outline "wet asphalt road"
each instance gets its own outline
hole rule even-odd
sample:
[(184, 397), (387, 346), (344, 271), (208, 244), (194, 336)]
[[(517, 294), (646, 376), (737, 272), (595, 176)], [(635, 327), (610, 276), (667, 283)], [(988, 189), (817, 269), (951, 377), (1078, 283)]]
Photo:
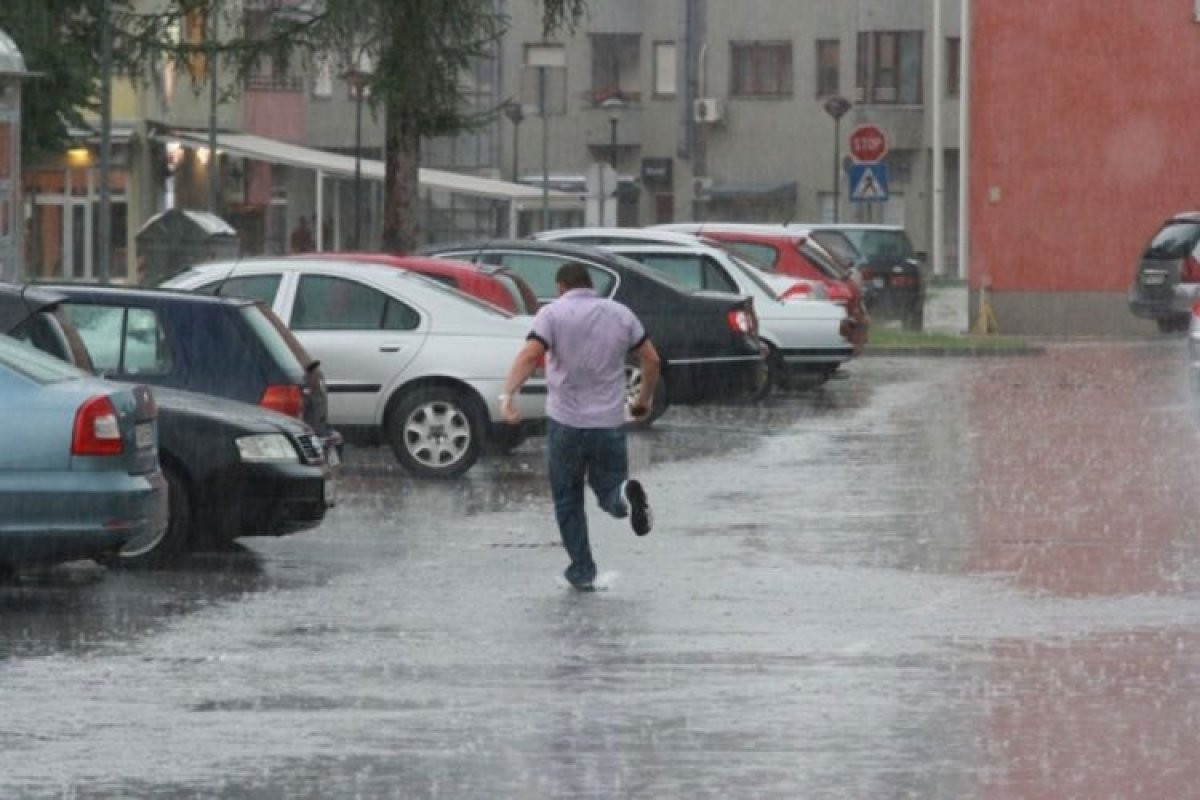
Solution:
[(772, 398), (763, 408), (672, 409), (654, 430), (631, 439), (631, 464), (650, 489), (657, 528), (643, 540), (592, 507), (592, 536), (606, 591), (579, 595), (558, 584), (565, 562), (553, 528), (540, 441), (483, 464), (458, 483), (413, 483), (380, 451), (352, 450), (340, 483), (342, 504), (319, 530), (195, 558), (177, 571), (140, 575), (71, 564), (0, 590), (0, 797), (883, 798), (1187, 798), (1200, 792), (1200, 528), (1198, 420), (1178, 339), (1051, 346), (1043, 356), (1005, 359), (866, 358), (822, 391)]

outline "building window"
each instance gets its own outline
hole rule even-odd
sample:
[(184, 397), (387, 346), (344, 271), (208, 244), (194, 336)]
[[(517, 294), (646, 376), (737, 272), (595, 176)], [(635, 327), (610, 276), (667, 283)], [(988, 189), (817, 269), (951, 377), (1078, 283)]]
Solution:
[[(299, 92), (303, 89), (303, 78), (298, 69), (284, 60), (277, 58), (273, 55), (265, 55), (246, 76), (246, 88), (250, 90)], [(244, 13), (243, 22), (246, 38), (251, 41), (267, 41), (272, 34), (273, 19), (277, 11), (269, 8), (249, 8)]]
[(858, 100), (866, 103), (920, 105), (922, 101), (922, 59), (923, 31), (888, 31), (884, 32), (866, 32), (858, 34), (857, 69), (856, 77)]
[(840, 91), (840, 40), (818, 40), (816, 44), (817, 70), (817, 93), (818, 97), (838, 95)]
[(755, 96), (772, 97), (786, 97), (792, 95), (792, 46), (790, 42), (734, 42), (732, 46), (732, 66), (731, 95), (743, 97)]
[(955, 97), (960, 96), (961, 70), (961, 39), (957, 37), (949, 37), (946, 41), (946, 94)]
[(677, 51), (675, 42), (655, 42), (653, 46), (654, 60), (654, 96), (666, 98), (675, 96), (677, 89)]
[(566, 62), (565, 49), (562, 44), (526, 44), (524, 50), (525, 57), (524, 62), (525, 66), (540, 67), (564, 67)]
[(640, 94), (640, 36), (635, 34), (593, 34), (591, 38), (592, 60), (592, 101), (597, 104), (613, 97), (629, 100), (638, 98)]

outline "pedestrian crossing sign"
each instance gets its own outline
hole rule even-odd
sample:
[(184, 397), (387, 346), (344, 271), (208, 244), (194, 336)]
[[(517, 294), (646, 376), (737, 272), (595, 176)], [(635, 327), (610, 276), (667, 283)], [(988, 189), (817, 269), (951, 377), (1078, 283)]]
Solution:
[(879, 202), (888, 200), (889, 193), (888, 182), (888, 171), (886, 165), (881, 163), (857, 163), (850, 166), (850, 200), (856, 202)]

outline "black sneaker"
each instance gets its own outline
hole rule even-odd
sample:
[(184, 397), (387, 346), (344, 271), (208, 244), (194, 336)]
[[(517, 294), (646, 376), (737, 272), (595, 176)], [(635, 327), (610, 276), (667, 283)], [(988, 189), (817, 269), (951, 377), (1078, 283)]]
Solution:
[(652, 513), (649, 507), (646, 493), (640, 482), (636, 480), (627, 480), (622, 487), (622, 494), (629, 507), (631, 526), (637, 536), (643, 536), (650, 532), (652, 525)]

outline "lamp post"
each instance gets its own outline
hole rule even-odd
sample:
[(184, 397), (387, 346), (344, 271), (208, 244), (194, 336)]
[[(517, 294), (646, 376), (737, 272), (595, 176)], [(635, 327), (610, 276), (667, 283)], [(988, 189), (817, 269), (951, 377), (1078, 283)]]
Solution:
[(510, 98), (502, 106), (503, 112), (513, 125), (512, 158), (512, 182), (518, 183), (520, 178), (519, 167), (519, 127), (524, 118), (523, 108), (519, 101)]
[(352, 249), (357, 250), (361, 249), (362, 184), (362, 110), (364, 90), (370, 77), (369, 73), (357, 67), (353, 67), (342, 74), (351, 90), (355, 101), (355, 151), (354, 196), (354, 216)]
[[(615, 196), (618, 187), (617, 166), (617, 135), (621, 114), (628, 105), (620, 96), (613, 96), (606, 99), (599, 105), (608, 112), (610, 129), (610, 142), (609, 146), (610, 164), (613, 170), (614, 178), (613, 192)], [(606, 188), (604, 184), (604, 173), (601, 169), (599, 187), (600, 192), (599, 205), (599, 225), (604, 227), (607, 195)]]
[(839, 219), (840, 193), (840, 120), (850, 109), (853, 105), (846, 98), (839, 96), (834, 96), (827, 99), (823, 105), (825, 111), (833, 118), (835, 125), (833, 168), (833, 222), (837, 223)]

